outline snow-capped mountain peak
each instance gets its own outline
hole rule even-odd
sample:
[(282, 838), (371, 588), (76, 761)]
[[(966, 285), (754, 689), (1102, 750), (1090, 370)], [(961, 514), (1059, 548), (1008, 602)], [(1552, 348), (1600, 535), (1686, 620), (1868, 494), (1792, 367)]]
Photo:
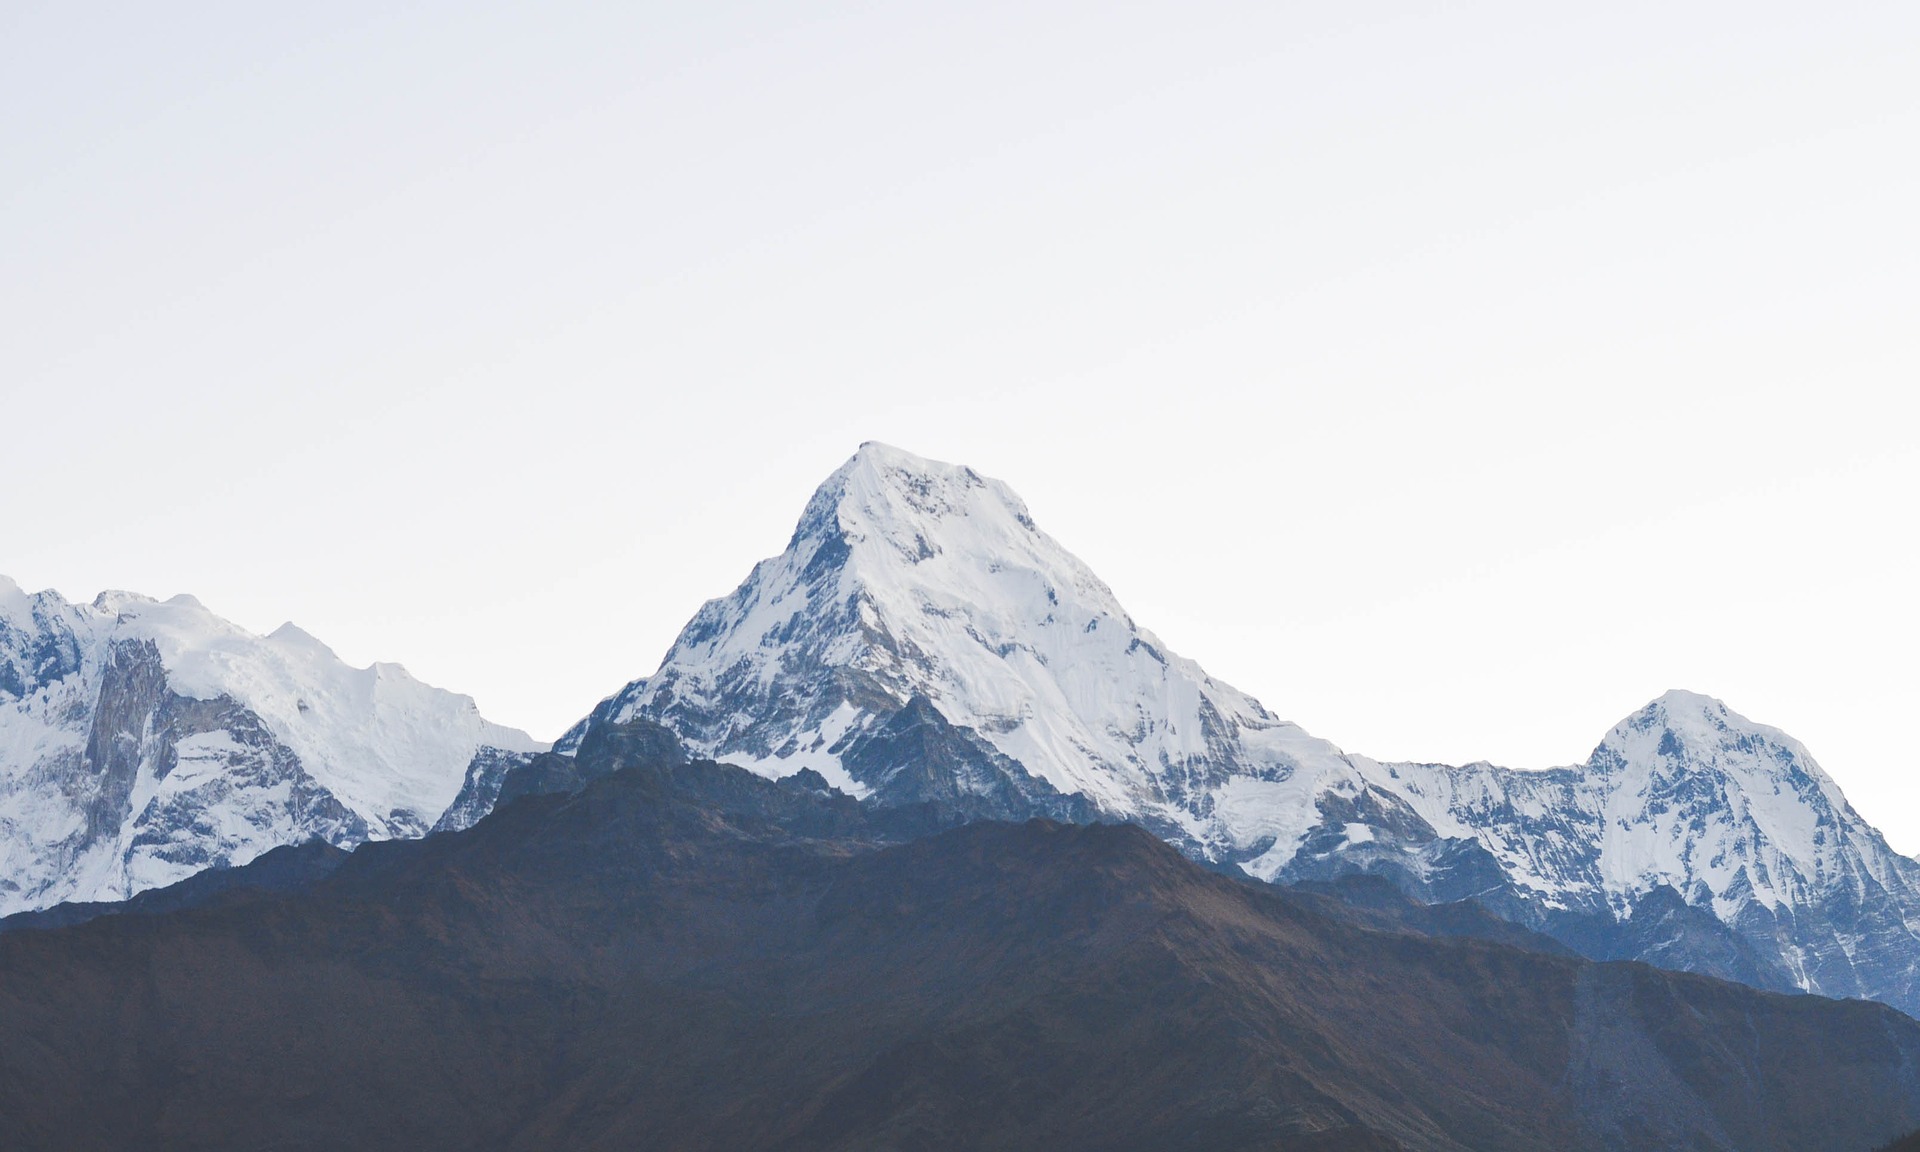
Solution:
[(128, 592), (103, 592), (89, 605), (73, 605), (51, 591), (27, 596), (9, 579), (0, 588), (0, 914), (69, 899), (117, 899), (218, 863), (242, 863), (268, 848), (317, 836), (341, 844), (425, 831), (459, 791), (469, 763), (484, 750), (527, 754), (545, 747), (525, 733), (485, 721), (470, 698), (422, 684), (396, 664), (351, 668), (321, 642), (290, 624), (263, 638), (218, 617), (189, 595), (160, 600)]
[(322, 641), (289, 620), (267, 635), (267, 639), (276, 644), (292, 650), (305, 650), (325, 659), (338, 659), (336, 653)]
[(985, 478), (969, 468), (928, 460), (877, 442), (868, 442), (815, 492), (796, 530), (795, 541), (846, 549), (844, 565), (849, 575), (882, 591), (914, 592), (910, 586), (931, 584), (930, 572), (916, 571), (922, 563), (943, 560), (936, 570), (948, 579), (951, 591), (980, 590), (981, 581), (1010, 572), (1019, 574), (999, 583), (990, 593), (1011, 605), (1039, 606), (1033, 589), (1018, 584), (1053, 579), (1071, 584), (1081, 597), (1103, 610), (1119, 611), (1110, 591), (1086, 567), (1038, 530), (1020, 498), (1002, 482)]
[(1611, 890), (1629, 895), (1665, 884), (1700, 902), (1710, 900), (1725, 919), (1751, 900), (1773, 910), (1800, 905), (1852, 867), (1862, 867), (1880, 883), (1890, 882), (1897, 868), (1883, 840), (1864, 823), (1802, 744), (1780, 730), (1748, 720), (1714, 698), (1675, 689), (1616, 725), (1588, 761), (1603, 795), (1602, 871)]
[(1838, 808), (1847, 805), (1837, 786), (1801, 743), (1779, 729), (1747, 719), (1714, 697), (1679, 689), (1669, 690), (1615, 726), (1599, 744), (1591, 760), (1601, 772), (1635, 774), (1634, 782), (1651, 784), (1656, 778), (1671, 779), (1696, 771), (1730, 772), (1751, 785), (1791, 783), (1813, 787)]
[[(640, 715), (670, 724), (696, 752), (732, 759), (774, 776), (811, 768), (856, 797), (884, 788), (896, 766), (861, 756), (889, 719), (917, 698), (978, 746), (979, 755), (1018, 764), (1017, 782), (1050, 795), (1080, 797), (1100, 812), (1177, 825), (1206, 842), (1267, 840), (1284, 831), (1262, 818), (1238, 819), (1262, 789), (1309, 786), (1294, 779), (1305, 761), (1317, 761), (1312, 777), (1345, 770), (1339, 751), (1298, 731), (1140, 630), (1093, 572), (1038, 527), (1011, 488), (969, 470), (870, 442), (823, 484), (808, 503), (786, 552), (761, 563), (736, 592), (701, 609), (654, 675), (612, 698), (599, 716), (616, 721)], [(1259, 787), (1227, 783), (1228, 764), (1252, 766)]]

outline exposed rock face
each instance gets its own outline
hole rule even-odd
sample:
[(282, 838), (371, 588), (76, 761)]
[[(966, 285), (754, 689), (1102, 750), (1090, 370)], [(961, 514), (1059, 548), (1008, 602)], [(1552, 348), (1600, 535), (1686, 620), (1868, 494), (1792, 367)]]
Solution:
[(49, 591), (30, 596), (0, 578), (0, 915), (76, 900), (111, 901), (176, 881), (205, 868), (243, 863), (269, 848), (316, 839), (347, 847), (369, 839), (422, 835), (453, 796), (469, 761), (488, 762), (539, 748), (527, 735), (484, 722), (469, 699), (420, 684), (395, 665), (350, 669), (317, 641), (289, 625), (267, 638), (245, 633), (185, 597), (162, 603), (123, 593), (105, 593), (91, 606), (70, 604)]
[(694, 754), (730, 761), (776, 778), (807, 768), (870, 806), (939, 804), (950, 818), (1119, 818), (1144, 825), (1196, 858), (1282, 883), (1370, 872), (1431, 903), (1471, 899), (1596, 955), (1632, 956), (1775, 987), (1874, 997), (1920, 1013), (1920, 866), (1892, 852), (1798, 743), (1698, 695), (1670, 692), (1613, 729), (1585, 765), (1542, 772), (1370, 761), (1311, 736), (1166, 647), (1135, 624), (1093, 572), (1040, 530), (1012, 490), (971, 470), (868, 444), (813, 495), (785, 552), (761, 563), (733, 594), (703, 606), (654, 673), (610, 696), (556, 746), (566, 754), (598, 727), (639, 717), (671, 728)]
[(460, 790), (429, 831), (437, 833), (469, 827), (493, 809), (499, 801), (502, 786), (508, 775), (532, 761), (538, 754), (526, 752), (512, 752), (497, 748), (484, 747), (476, 751), (465, 772)]

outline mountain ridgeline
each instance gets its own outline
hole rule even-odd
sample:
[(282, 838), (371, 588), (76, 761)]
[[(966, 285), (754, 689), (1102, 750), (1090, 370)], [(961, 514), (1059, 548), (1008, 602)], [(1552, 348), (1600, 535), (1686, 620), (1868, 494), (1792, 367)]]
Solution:
[(52, 591), (29, 595), (0, 577), (0, 916), (70, 901), (114, 901), (212, 869), (245, 863), (266, 850), (317, 839), (339, 846), (427, 832), (457, 792), (469, 765), (522, 758), (544, 747), (526, 734), (483, 720), (471, 699), (422, 684), (393, 664), (351, 669), (321, 642), (290, 624), (265, 637), (239, 629), (185, 595), (163, 602), (128, 593), (106, 592), (90, 604), (71, 604)]
[(1892, 851), (1799, 743), (1706, 697), (1670, 691), (1612, 729), (1585, 764), (1543, 772), (1372, 761), (1314, 737), (1175, 653), (1135, 623), (1094, 573), (1041, 530), (1013, 491), (974, 472), (869, 443), (813, 494), (786, 548), (694, 616), (656, 671), (605, 699), (552, 750), (481, 718), (469, 699), (422, 685), (393, 664), (354, 670), (293, 625), (255, 637), (182, 596), (166, 602), (112, 592), (86, 606), (0, 584), (0, 916), (70, 901), (112, 901), (312, 838), (339, 846), (469, 827), (505, 796), (580, 784), (572, 758), (589, 732), (643, 718), (674, 734), (690, 752), (777, 778), (807, 770), (869, 808), (917, 810), (932, 828), (979, 820), (1131, 821), (1206, 864), (1277, 883), (1323, 883), (1370, 874), (1427, 904), (1471, 899), (1592, 958), (1637, 959), (1776, 989), (1871, 998), (1920, 1013), (1920, 865)]

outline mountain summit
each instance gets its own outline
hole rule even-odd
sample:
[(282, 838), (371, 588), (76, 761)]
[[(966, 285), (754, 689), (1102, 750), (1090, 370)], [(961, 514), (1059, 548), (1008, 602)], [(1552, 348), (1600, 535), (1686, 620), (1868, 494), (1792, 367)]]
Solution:
[[(927, 805), (949, 822), (988, 818), (1120, 819), (1142, 824), (1196, 858), (1272, 881), (1326, 881), (1357, 871), (1385, 876), (1420, 900), (1473, 899), (1595, 956), (1642, 958), (1776, 988), (1873, 997), (1920, 1012), (1920, 864), (1892, 852), (1798, 743), (1703, 696), (1672, 691), (1614, 727), (1585, 764), (1540, 772), (1371, 761), (1314, 737), (1167, 648), (1129, 617), (1105, 584), (1039, 527), (1012, 489), (975, 471), (870, 442), (816, 490), (784, 552), (759, 564), (735, 592), (700, 609), (655, 672), (605, 700), (555, 747), (570, 753), (593, 728), (642, 718), (673, 730), (693, 754), (733, 762), (775, 779), (807, 769), (870, 806)], [(500, 774), (474, 773), (453, 810), (468, 824), (490, 806)]]
[(1369, 768), (1443, 837), (1469, 839), (1497, 862), (1503, 886), (1485, 902), (1604, 958), (1633, 958), (1736, 977), (1761, 986), (1881, 999), (1910, 1012), (1920, 1011), (1920, 864), (1897, 853), (1855, 810), (1802, 744), (1777, 729), (1748, 720), (1714, 698), (1672, 690), (1614, 726), (1582, 766), (1526, 773), (1486, 766), (1386, 765)]
[[(923, 743), (933, 732), (968, 778), (962, 792), (980, 799), (1024, 800), (1139, 820), (1220, 859), (1305, 831), (1272, 821), (1333, 776), (1351, 774), (1339, 750), (1269, 713), (1254, 699), (1212, 678), (1135, 624), (1099, 577), (1038, 527), (1011, 488), (972, 471), (869, 442), (814, 493), (785, 552), (760, 564), (734, 594), (703, 606), (655, 673), (605, 703), (586, 724), (643, 717), (668, 725), (695, 751), (778, 777), (809, 767), (849, 794), (887, 804), (922, 800), (926, 782), (900, 744), (913, 728)], [(584, 726), (560, 742), (571, 748)]]

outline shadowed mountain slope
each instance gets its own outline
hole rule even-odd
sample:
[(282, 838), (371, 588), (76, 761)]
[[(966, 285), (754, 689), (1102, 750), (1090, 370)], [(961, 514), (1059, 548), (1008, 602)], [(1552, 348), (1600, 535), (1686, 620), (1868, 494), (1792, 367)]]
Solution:
[(713, 763), (654, 760), (597, 776), (575, 791), (522, 796), (467, 831), (367, 846), (306, 892), (0, 937), (0, 1144), (10, 1148), (461, 1148), (1468, 1150), (1679, 1148), (1864, 1152), (1920, 1124), (1920, 1025), (1879, 1004), (1777, 996), (1703, 978), (1367, 926), (1332, 903), (1207, 872), (1135, 826), (979, 823), (913, 841), (810, 773), (776, 782)]

